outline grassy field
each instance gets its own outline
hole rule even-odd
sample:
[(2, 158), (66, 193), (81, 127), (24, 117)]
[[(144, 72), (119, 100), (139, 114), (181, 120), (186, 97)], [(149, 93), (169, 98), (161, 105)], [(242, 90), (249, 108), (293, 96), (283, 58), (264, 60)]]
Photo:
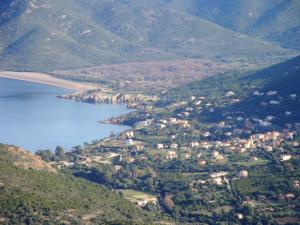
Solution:
[(235, 162), (232, 164), (240, 166), (251, 167), (259, 165), (264, 165), (270, 162), (270, 161), (262, 159), (259, 158), (257, 161), (253, 161), (241, 162)]
[(155, 195), (143, 192), (137, 191), (130, 189), (126, 189), (128, 190), (120, 190), (118, 191), (122, 192), (124, 197), (130, 201), (134, 203), (137, 203), (138, 201), (149, 200), (155, 200), (158, 198)]

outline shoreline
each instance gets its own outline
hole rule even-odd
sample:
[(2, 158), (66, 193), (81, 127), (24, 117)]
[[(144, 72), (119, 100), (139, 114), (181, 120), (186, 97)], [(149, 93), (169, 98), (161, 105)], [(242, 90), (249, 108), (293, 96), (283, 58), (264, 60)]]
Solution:
[(98, 87), (92, 84), (81, 83), (73, 81), (66, 80), (58, 78), (56, 78), (48, 74), (35, 72), (24, 72), (4, 71), (0, 71), (0, 78), (5, 78), (10, 79), (19, 80), (36, 83), (48, 85), (68, 89), (74, 91), (85, 91), (95, 89)]

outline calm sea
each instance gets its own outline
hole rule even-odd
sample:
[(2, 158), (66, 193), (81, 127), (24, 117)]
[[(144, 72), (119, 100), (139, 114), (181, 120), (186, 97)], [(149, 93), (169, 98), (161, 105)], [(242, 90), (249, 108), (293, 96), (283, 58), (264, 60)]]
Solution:
[(115, 105), (101, 104), (97, 105), (77, 102), (57, 98), (56, 96), (70, 92), (69, 90), (28, 82), (0, 78), (0, 143), (13, 144), (34, 152), (39, 149), (49, 149), (53, 150), (58, 145), (63, 147), (68, 150), (77, 145), (82, 145), (83, 143), (109, 136), (112, 133), (118, 133), (129, 128), (124, 126), (110, 125), (99, 124), (99, 121), (129, 112), (125, 105)]

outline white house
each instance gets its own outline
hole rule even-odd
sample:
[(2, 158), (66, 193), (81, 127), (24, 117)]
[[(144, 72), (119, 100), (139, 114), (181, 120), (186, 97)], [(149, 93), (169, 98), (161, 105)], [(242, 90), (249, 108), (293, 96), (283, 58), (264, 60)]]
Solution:
[(169, 122), (172, 123), (176, 123), (177, 121), (177, 119), (175, 118), (169, 118)]
[(191, 142), (190, 144), (191, 148), (196, 148), (200, 146), (199, 143), (200, 142)]
[(134, 145), (134, 141), (131, 139), (127, 139), (126, 141), (126, 145), (128, 145), (129, 146)]
[(243, 170), (239, 172), (238, 177), (241, 178), (247, 178), (248, 176), (248, 171), (244, 170)]
[(239, 213), (237, 213), (236, 216), (237, 219), (242, 220), (243, 218), (243, 214)]
[(167, 128), (166, 127), (166, 125), (164, 124), (158, 124), (157, 126), (161, 129)]
[(267, 91), (267, 96), (273, 96), (277, 94), (277, 91), (269, 91), (268, 93)]
[(215, 158), (219, 155), (221, 154), (217, 151), (213, 151), (212, 156)]
[(281, 161), (287, 161), (291, 160), (292, 156), (290, 155), (282, 155), (281, 157)]
[(170, 148), (173, 149), (177, 149), (178, 148), (178, 144), (174, 143), (170, 145)]
[(226, 94), (226, 97), (231, 97), (232, 96), (236, 94), (232, 91), (228, 91)]
[(157, 144), (156, 147), (159, 151), (160, 150), (164, 148), (164, 145), (162, 144)]
[(134, 138), (134, 132), (132, 131), (130, 131), (126, 133), (126, 137), (129, 139)]
[(176, 152), (174, 151), (168, 151), (166, 155), (166, 158), (169, 159), (173, 159), (178, 157)]

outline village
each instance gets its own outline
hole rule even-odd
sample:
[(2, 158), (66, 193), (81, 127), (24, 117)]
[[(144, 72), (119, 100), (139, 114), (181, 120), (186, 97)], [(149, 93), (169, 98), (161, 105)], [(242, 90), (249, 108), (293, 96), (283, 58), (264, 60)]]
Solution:
[[(105, 139), (94, 142), (69, 153), (67, 159), (53, 163), (63, 170), (77, 170), (84, 167), (84, 171), (105, 167), (104, 177), (108, 170), (110, 179), (102, 181), (106, 184), (121, 190), (124, 186), (132, 190), (141, 188), (143, 184), (142, 177), (149, 177), (150, 181), (157, 179), (160, 170), (161, 165), (177, 164), (186, 166), (190, 172), (183, 172), (188, 175), (187, 187), (194, 196), (202, 196), (203, 191), (207, 194), (207, 188), (211, 188), (212, 195), (219, 190), (233, 191), (232, 184), (241, 180), (246, 180), (251, 174), (252, 168), (260, 167), (268, 164), (273, 160), (285, 165), (290, 165), (289, 162), (296, 162), (300, 160), (298, 152), (287, 151), (286, 146), (297, 150), (300, 146), (299, 139), (300, 124), (296, 122), (284, 124), (284, 128), (280, 129), (272, 124), (276, 116), (269, 115), (263, 119), (248, 116), (244, 113), (238, 112), (223, 112), (222, 119), (215, 122), (205, 123), (196, 118), (214, 113), (219, 103), (209, 101), (203, 96), (191, 96), (189, 101), (169, 105), (163, 110), (147, 105), (146, 112), (147, 118), (143, 120), (136, 119), (133, 129)], [(144, 208), (149, 204), (158, 206), (158, 201), (153, 184), (149, 184), (152, 194), (149, 198), (149, 190), (143, 186), (144, 194), (139, 194), (139, 198), (129, 197), (131, 201)], [(233, 91), (228, 91), (224, 97), (223, 104), (235, 104), (240, 101)], [(270, 91), (266, 94), (255, 91), (252, 96), (259, 97), (271, 98), (279, 94), (275, 91)], [(297, 194), (290, 191), (279, 195), (285, 199), (292, 201), (297, 198)], [(290, 181), (295, 190), (299, 190), (299, 179), (294, 179)], [(153, 171), (150, 175), (141, 169), (151, 165)], [(205, 204), (217, 205), (219, 200), (208, 199)], [(286, 97), (291, 101), (299, 101), (294, 93)], [(280, 101), (270, 100), (267, 106), (278, 105)], [(132, 170), (139, 170), (142, 176), (127, 173)], [(235, 214), (239, 219), (243, 219), (243, 213)], [(284, 116), (289, 117), (292, 112), (286, 111)], [(279, 100), (284, 101), (284, 97), (276, 96)], [(122, 184), (125, 175), (128, 180)], [(130, 180), (134, 180), (134, 185)]]

